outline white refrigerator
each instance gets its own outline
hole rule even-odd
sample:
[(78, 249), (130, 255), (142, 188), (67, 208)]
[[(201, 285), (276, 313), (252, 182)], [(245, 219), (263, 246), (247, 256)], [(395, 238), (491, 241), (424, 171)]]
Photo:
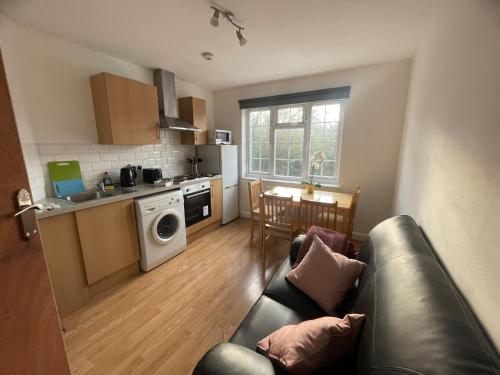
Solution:
[(198, 166), (199, 173), (205, 173), (220, 174), (222, 178), (223, 195), (222, 200), (223, 207), (222, 220), (223, 225), (235, 219), (239, 216), (238, 183), (239, 174), (238, 173), (238, 149), (237, 145), (202, 145), (196, 147), (197, 151), (197, 156), (202, 159)]

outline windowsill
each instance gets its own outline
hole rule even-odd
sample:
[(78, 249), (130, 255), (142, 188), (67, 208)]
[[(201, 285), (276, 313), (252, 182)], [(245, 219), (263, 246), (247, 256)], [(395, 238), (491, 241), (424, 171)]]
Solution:
[[(301, 182), (297, 181), (283, 180), (267, 178), (255, 177), (247, 176), (243, 176), (242, 179), (247, 180), (257, 180), (260, 178), (265, 182), (273, 184), (280, 183), (280, 184), (293, 185), (300, 186), (298, 185), (303, 185)], [(338, 184), (333, 184), (323, 183), (319, 183), (322, 187), (333, 188), (341, 188), (342, 186)]]

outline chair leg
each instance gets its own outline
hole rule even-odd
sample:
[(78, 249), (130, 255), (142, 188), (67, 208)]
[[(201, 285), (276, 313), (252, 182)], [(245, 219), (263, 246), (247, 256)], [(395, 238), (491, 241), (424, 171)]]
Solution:
[(251, 229), (251, 240), (253, 240), (254, 234), (254, 221), (253, 214), (251, 214), (250, 220), (251, 226), (250, 231)]

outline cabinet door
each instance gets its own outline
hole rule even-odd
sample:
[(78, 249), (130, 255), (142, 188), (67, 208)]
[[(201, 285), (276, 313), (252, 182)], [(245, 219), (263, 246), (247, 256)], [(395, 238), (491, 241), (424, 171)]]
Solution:
[(179, 110), (179, 118), (182, 120), (192, 124), (202, 131), (196, 132), (181, 132), (181, 143), (191, 145), (204, 145), (208, 143), (208, 130), (206, 108), (206, 103), (204, 99), (193, 97), (178, 98)]
[(79, 239), (74, 213), (70, 213), (42, 219), (39, 222), (40, 233), (43, 245), (44, 252), (58, 310), (60, 316), (63, 317), (85, 305), (90, 299), (89, 293), (86, 280)]
[(156, 88), (152, 85), (105, 73), (90, 77), (97, 129), (100, 143), (109, 144), (148, 144), (159, 143), (159, 115)]
[(139, 250), (133, 200), (126, 200), (119, 202), (82, 210), (75, 213), (87, 279), (89, 285), (94, 283), (128, 266), (139, 261)]
[(222, 220), (222, 179), (215, 179), (211, 181), (211, 201), (212, 221), (214, 222)]

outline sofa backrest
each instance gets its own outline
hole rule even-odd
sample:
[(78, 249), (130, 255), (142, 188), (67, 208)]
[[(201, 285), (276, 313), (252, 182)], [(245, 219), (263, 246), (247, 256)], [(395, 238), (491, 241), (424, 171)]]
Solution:
[(360, 260), (368, 264), (358, 284), (357, 295), (351, 311), (368, 314), (361, 334), (356, 355), (356, 374), (404, 374), (427, 375), (500, 374), (499, 355), (458, 290), (442, 267), (420, 229), (410, 216), (397, 216), (380, 223), (371, 231), (360, 252)]

